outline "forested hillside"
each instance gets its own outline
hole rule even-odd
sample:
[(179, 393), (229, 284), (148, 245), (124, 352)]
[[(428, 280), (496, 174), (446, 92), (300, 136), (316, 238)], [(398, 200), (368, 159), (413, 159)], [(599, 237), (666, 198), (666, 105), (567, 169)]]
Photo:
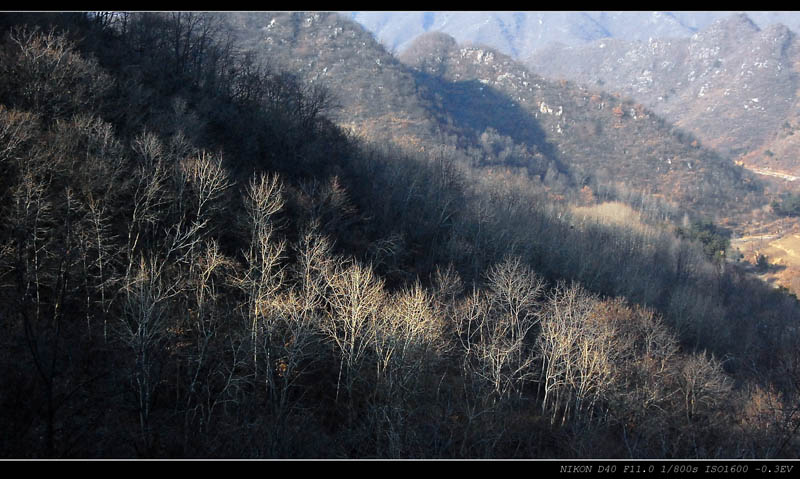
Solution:
[(576, 199), (584, 186), (603, 198), (629, 202), (643, 192), (660, 197), (665, 215), (679, 218), (688, 210), (693, 216), (719, 218), (742, 216), (767, 203), (758, 180), (728, 159), (702, 146), (695, 137), (669, 124), (643, 106), (628, 99), (570, 84), (545, 80), (510, 58), (483, 46), (461, 47), (449, 36), (436, 32), (419, 38), (395, 59), (362, 27), (332, 13), (280, 13), (262, 12), (236, 14), (231, 17), (237, 37), (249, 54), (294, 73), (313, 85), (324, 85), (341, 108), (330, 117), (361, 137), (382, 141), (388, 139), (413, 151), (446, 150), (457, 162), (479, 166), (523, 169), (555, 198)]
[[(741, 273), (726, 257), (726, 232), (712, 223), (688, 220), (676, 234), (665, 223), (661, 201), (640, 193), (636, 202), (558, 201), (529, 169), (506, 160), (515, 154), (542, 159), (548, 170), (575, 157), (515, 140), (503, 147), (505, 133), (486, 131), (469, 162), (451, 147), (412, 149), (407, 143), (357, 136), (341, 125), (349, 102), (280, 61), (257, 57), (227, 14), (172, 13), (78, 14), (3, 14), (0, 19), (0, 450), (3, 457), (136, 458), (553, 458), (557, 457), (754, 458), (796, 457), (800, 447), (798, 299)], [(386, 106), (437, 125), (408, 101)], [(691, 157), (715, 173), (720, 162), (698, 149)], [(418, 85), (441, 83), (421, 68), (410, 76)], [(444, 100), (440, 117), (454, 116)], [(353, 85), (354, 96), (369, 90)]]
[[(400, 57), (406, 63), (416, 68), (422, 84), (439, 84), (445, 104), (443, 110), (452, 124), (461, 121), (483, 122), (517, 141), (553, 145), (547, 149), (567, 167), (578, 186), (587, 185), (596, 190), (616, 184), (672, 201), (697, 214), (711, 216), (734, 216), (759, 206), (761, 189), (753, 175), (717, 153), (702, 146), (695, 137), (667, 123), (644, 106), (627, 98), (571, 84), (545, 80), (508, 57), (485, 47), (459, 47), (452, 38), (437, 33), (419, 37)], [(501, 96), (506, 102), (487, 100), (492, 95)], [(541, 140), (530, 139), (532, 132), (537, 130)]]

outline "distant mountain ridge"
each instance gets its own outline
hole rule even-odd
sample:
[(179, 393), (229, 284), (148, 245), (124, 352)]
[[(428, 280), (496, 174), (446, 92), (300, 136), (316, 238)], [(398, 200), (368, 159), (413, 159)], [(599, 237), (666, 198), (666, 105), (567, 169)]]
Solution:
[[(535, 50), (554, 42), (575, 46), (606, 38), (614, 38), (631, 41), (646, 41), (650, 38), (687, 38), (715, 21), (733, 15), (733, 11), (686, 11), (662, 12), (640, 11), (547, 11), (543, 12), (529, 11), (520, 12), (478, 11), (463, 12), (421, 11), (390, 12), (386, 11), (350, 11), (341, 13), (362, 25), (390, 50), (401, 52), (411, 44), (414, 38), (426, 32), (437, 31), (451, 35), (460, 43), (484, 44), (517, 59), (527, 58)], [(796, 31), (800, 29), (800, 12), (752, 11), (746, 13), (761, 29), (775, 23), (781, 23)]]

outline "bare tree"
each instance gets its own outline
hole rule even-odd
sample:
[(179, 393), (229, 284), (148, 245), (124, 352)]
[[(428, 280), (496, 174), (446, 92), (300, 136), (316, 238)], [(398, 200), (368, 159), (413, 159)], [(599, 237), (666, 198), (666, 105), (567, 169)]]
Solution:
[(382, 448), (385, 443), (391, 456), (402, 457), (409, 446), (413, 445), (414, 420), (411, 416), (419, 411), (419, 401), (425, 401), (425, 394), (430, 392), (430, 381), (435, 379), (442, 355), (447, 346), (444, 335), (444, 318), (438, 314), (434, 298), (418, 282), (388, 297), (377, 319), (374, 348), (376, 367), (376, 382), (367, 413), (368, 421), (377, 446)]
[[(280, 264), (285, 250), (285, 241), (276, 239), (276, 227), (273, 217), (284, 205), (282, 194), (283, 187), (278, 175), (270, 176), (261, 175), (253, 178), (248, 186), (246, 204), (251, 231), (249, 250), (245, 253), (246, 269), (243, 277), (239, 282), (239, 287), (247, 294), (247, 317), (250, 324), (254, 371), (258, 374), (258, 345), (261, 340), (259, 336), (262, 331), (270, 332), (273, 326), (269, 320), (271, 308), (284, 282), (283, 268)], [(272, 358), (267, 358), (267, 365)]]
[(375, 340), (378, 382), (386, 388), (386, 397), (401, 403), (405, 394), (412, 395), (416, 392), (413, 384), (418, 382), (424, 375), (430, 373), (437, 353), (443, 349), (443, 320), (437, 316), (432, 297), (424, 290), (418, 282), (413, 287), (404, 289), (390, 297), (383, 311), (379, 315)]
[(131, 375), (131, 384), (134, 392), (139, 422), (139, 439), (145, 454), (150, 454), (153, 443), (151, 415), (155, 391), (160, 381), (160, 367), (163, 361), (159, 356), (165, 341), (172, 300), (180, 293), (177, 285), (164, 277), (165, 262), (156, 258), (140, 256), (139, 260), (127, 278), (123, 288), (123, 313), (115, 328), (116, 335), (129, 350), (132, 356)]
[(535, 339), (531, 331), (539, 321), (537, 300), (544, 287), (544, 282), (518, 259), (510, 257), (491, 268), (486, 274), (488, 293), (476, 292), (466, 299), (457, 315), (456, 332), (465, 354), (465, 367), (488, 386), (485, 399), (493, 403), (514, 393), (521, 395), (523, 385), (535, 376), (533, 369)]
[(323, 318), (322, 329), (335, 345), (340, 355), (340, 366), (336, 397), (338, 401), (343, 372), (345, 379), (345, 387), (348, 394), (348, 401), (353, 401), (353, 388), (358, 378), (359, 369), (368, 352), (374, 344), (381, 306), (385, 300), (383, 281), (375, 276), (371, 267), (361, 265), (354, 261), (338, 261), (328, 279), (329, 294), (325, 297), (331, 312)]
[[(221, 252), (217, 240), (209, 239), (194, 259), (187, 278), (187, 291), (191, 292), (185, 300), (187, 304), (185, 327), (175, 331), (185, 342), (180, 342), (173, 348), (185, 365), (184, 372), (186, 387), (182, 406), (184, 410), (184, 449), (189, 442), (190, 424), (199, 420), (198, 433), (207, 434), (212, 430), (212, 423), (216, 409), (230, 400), (230, 395), (240, 378), (235, 372), (242, 360), (238, 349), (235, 345), (236, 328), (225, 327), (225, 319), (228, 313), (224, 299), (225, 287), (229, 276), (234, 274), (235, 262)], [(177, 393), (183, 378), (179, 378)], [(181, 362), (176, 370), (181, 373)]]
[(37, 30), (23, 27), (13, 29), (9, 34), (9, 39), (16, 55), (14, 59), (3, 59), (2, 71), (10, 77), (10, 94), (14, 102), (23, 108), (38, 112), (44, 118), (48, 120), (59, 117), (64, 118), (78, 112), (90, 110), (112, 85), (112, 79), (102, 71), (94, 60), (87, 60), (76, 51), (74, 46), (66, 37), (52, 33), (43, 33)]
[(797, 423), (796, 413), (791, 412), (791, 406), (784, 401), (782, 394), (773, 387), (762, 387), (755, 384), (742, 393), (742, 410), (739, 416), (740, 424), (744, 433), (742, 448), (742, 456), (753, 458), (773, 458), (780, 457), (782, 446), (791, 444), (794, 426), (793, 421)]
[(46, 455), (51, 456), (55, 451), (54, 436), (55, 395), (54, 380), (56, 374), (57, 348), (60, 341), (61, 321), (58, 311), (49, 308), (49, 289), (58, 281), (54, 276), (48, 252), (52, 250), (55, 225), (53, 206), (48, 194), (49, 182), (39, 179), (35, 171), (25, 170), (20, 179), (20, 183), (11, 190), (12, 208), (10, 218), (14, 238), (7, 251), (13, 256), (13, 267), (17, 297), (16, 310), (22, 321), (26, 343), (38, 375), (44, 385), (46, 400)]
[(318, 224), (313, 221), (302, 235), (296, 247), (297, 261), (294, 270), (294, 277), (298, 283), (297, 288), (301, 302), (302, 311), (307, 315), (322, 315), (327, 293), (328, 280), (333, 274), (333, 269), (335, 262), (332, 251), (332, 244), (328, 239), (318, 233)]
[(194, 221), (204, 227), (210, 220), (212, 216), (221, 212), (223, 206), (218, 202), (233, 184), (229, 177), (228, 172), (222, 167), (222, 161), (219, 156), (213, 157), (204, 150), (196, 155), (187, 157), (178, 163), (179, 182), (187, 184), (191, 190)]
[(713, 358), (707, 358), (702, 354), (693, 354), (684, 361), (679, 375), (679, 385), (684, 401), (684, 411), (687, 422), (691, 422), (696, 415), (712, 409), (722, 401), (730, 390), (731, 385), (723, 373), (721, 363)]
[(112, 288), (118, 280), (113, 274), (113, 269), (120, 253), (114, 243), (114, 236), (111, 230), (111, 220), (108, 205), (103, 199), (97, 199), (91, 193), (82, 205), (83, 215), (82, 219), (83, 227), (78, 233), (82, 235), (79, 244), (83, 272), (87, 321), (87, 329), (92, 330), (91, 322), (95, 314), (95, 307), (99, 307), (99, 311), (103, 321), (103, 339), (108, 340), (108, 318), (112, 303)]
[(135, 261), (136, 254), (140, 249), (140, 241), (143, 235), (156, 226), (164, 215), (164, 206), (168, 204), (167, 187), (167, 169), (164, 163), (164, 155), (162, 143), (155, 134), (144, 132), (135, 138), (132, 147), (138, 161), (133, 173), (134, 188), (133, 207), (127, 233), (126, 255), (128, 259), (128, 268), (127, 277)]
[(527, 266), (521, 263), (518, 257), (509, 257), (499, 264), (490, 268), (486, 275), (488, 286), (491, 292), (492, 309), (507, 329), (505, 335), (515, 346), (515, 356), (513, 360), (518, 368), (529, 361), (534, 340), (531, 332), (539, 321), (537, 303), (544, 289), (544, 280), (539, 277)]
[(550, 294), (547, 306), (542, 312), (541, 327), (538, 343), (539, 356), (542, 366), (541, 380), (544, 387), (543, 412), (549, 412), (553, 423), (560, 416), (563, 425), (571, 415), (592, 417), (594, 404), (602, 395), (604, 387), (610, 383), (615, 370), (613, 366), (614, 356), (617, 352), (613, 324), (597, 312), (598, 301), (576, 284), (569, 286), (560, 282)]
[(675, 366), (678, 356), (678, 344), (676, 338), (659, 317), (649, 310), (637, 306), (633, 307), (625, 305), (621, 299), (603, 301), (598, 306), (599, 313), (615, 323), (617, 352), (612, 357), (616, 371), (610, 384), (606, 385), (605, 399), (606, 405), (605, 418), (608, 423), (617, 424), (621, 430), (624, 445), (630, 457), (646, 457), (655, 454), (651, 446), (670, 442), (668, 429), (669, 413), (677, 393), (674, 387)]
[(33, 136), (37, 127), (38, 120), (35, 114), (7, 109), (4, 105), (0, 105), (0, 167), (3, 167), (5, 162), (18, 160), (21, 153), (21, 149)]

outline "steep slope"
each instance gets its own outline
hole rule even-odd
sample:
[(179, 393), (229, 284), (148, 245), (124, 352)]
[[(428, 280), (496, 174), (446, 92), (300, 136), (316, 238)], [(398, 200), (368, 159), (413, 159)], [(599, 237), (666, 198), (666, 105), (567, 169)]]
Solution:
[[(462, 91), (450, 91), (449, 104), (459, 105), (466, 117), (493, 115), (500, 120), (509, 111), (518, 108), (529, 114), (544, 134), (544, 142), (555, 147), (554, 155), (566, 164), (581, 183), (588, 183), (595, 179), (598, 183), (619, 182), (641, 191), (648, 191), (707, 213), (719, 208), (730, 209), (735, 204), (753, 206), (755, 198), (745, 199), (755, 188), (753, 178), (727, 159), (701, 146), (696, 140), (669, 125), (643, 106), (620, 97), (563, 82), (550, 82), (530, 72), (511, 58), (487, 48), (458, 46), (454, 40), (445, 41), (442, 34), (431, 34), (420, 38), (400, 56), (403, 61), (419, 70), (421, 81), (426, 84), (435, 83), (439, 76), (454, 85), (462, 85)], [(481, 101), (486, 91), (497, 91), (508, 97), (508, 102), (489, 110)], [(506, 133), (515, 138), (526, 133), (523, 128), (509, 129)]]
[[(381, 151), (344, 133), (319, 112), (318, 90), (286, 73), (255, 72), (251, 57), (231, 49), (215, 14), (147, 13), (100, 18), (88, 13), (62, 19), (76, 44), (46, 21), (0, 30), (0, 360), (0, 457), (268, 458), (461, 458), (626, 457), (634, 458), (795, 457), (798, 451), (798, 301), (709, 260), (702, 247), (642, 221), (641, 212), (616, 203), (575, 209), (543, 200), (523, 173), (448, 168), (440, 156)], [(477, 80), (465, 85), (437, 77), (417, 77), (418, 82), (441, 82), (442, 101), (453, 102), (473, 87), (501, 92)], [(467, 96), (462, 111), (476, 109)], [(453, 43), (442, 38), (440, 53)], [(466, 57), (496, 53), (468, 51)]]
[(625, 99), (560, 82), (551, 82), (533, 74), (511, 58), (485, 47), (460, 47), (452, 37), (434, 32), (414, 41), (396, 60), (358, 24), (333, 13), (259, 13), (231, 15), (236, 34), (246, 49), (280, 69), (286, 69), (313, 85), (324, 85), (342, 106), (330, 116), (340, 124), (370, 139), (389, 139), (417, 150), (431, 150), (447, 146), (477, 165), (503, 165), (524, 168), (556, 193), (570, 195), (587, 185), (596, 191), (621, 190), (652, 193), (675, 205), (712, 218), (746, 212), (767, 202), (759, 197), (756, 181), (734, 164), (695, 142), (693, 138), (672, 127), (642, 106)]
[(742, 156), (741, 160), (743, 164), (754, 167), (757, 171), (762, 171), (785, 177), (794, 177), (800, 174), (800, 164), (797, 160), (800, 155), (800, 136), (795, 134), (800, 130), (800, 107), (795, 100), (791, 113), (785, 117), (785, 121), (768, 135), (766, 141), (758, 148)]
[(724, 152), (739, 155), (759, 149), (774, 139), (776, 133), (785, 132), (784, 124), (797, 116), (796, 94), (800, 84), (797, 71), (800, 49), (795, 34), (783, 25), (773, 25), (761, 31), (744, 13), (718, 21), (688, 39), (651, 39), (647, 42), (632, 42), (620, 40), (603, 40), (581, 47), (554, 46), (535, 53), (527, 63), (535, 71), (547, 77), (568, 79), (589, 85), (616, 91), (636, 99), (677, 125), (690, 131), (707, 144)]
[(329, 91), (338, 107), (330, 111), (330, 117), (341, 125), (369, 138), (383, 138), (391, 136), (400, 143), (419, 145), (422, 138), (427, 138), (436, 127), (427, 119), (426, 106), (420, 100), (415, 89), (412, 75), (360, 26), (333, 13), (265, 12), (231, 13), (229, 17), (240, 46), (275, 69), (288, 71), (311, 84), (324, 87)]

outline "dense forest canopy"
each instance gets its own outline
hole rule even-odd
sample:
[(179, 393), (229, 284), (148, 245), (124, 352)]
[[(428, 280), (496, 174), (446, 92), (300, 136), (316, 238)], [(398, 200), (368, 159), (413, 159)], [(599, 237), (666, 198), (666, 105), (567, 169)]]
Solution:
[(0, 436), (3, 457), (278, 458), (485, 458), (602, 457), (625, 458), (796, 458), (800, 447), (800, 344), (797, 299), (735, 269), (725, 257), (725, 236), (711, 223), (696, 222), (681, 235), (665, 225), (661, 203), (645, 194), (631, 195), (627, 202), (560, 202), (513, 159), (534, 154), (495, 130), (485, 130), (480, 162), (447, 147), (420, 152), (387, 142), (371, 142), (344, 130), (329, 118), (338, 105), (326, 88), (274, 67), (239, 48), (227, 14), (182, 13), (74, 14), (3, 14), (0, 19)]

